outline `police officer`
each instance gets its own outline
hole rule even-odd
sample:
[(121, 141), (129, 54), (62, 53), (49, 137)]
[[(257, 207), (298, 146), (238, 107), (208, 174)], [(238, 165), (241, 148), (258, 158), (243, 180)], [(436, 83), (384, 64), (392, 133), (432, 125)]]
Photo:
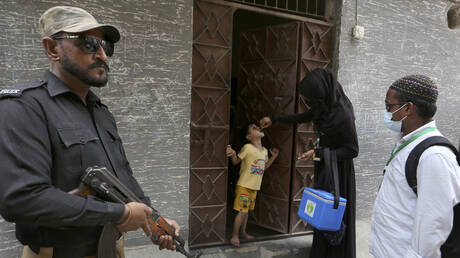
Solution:
[[(13, 86), (0, 92), (0, 213), (8, 221), (16, 223), (16, 236), (24, 246), (23, 257), (78, 258), (95, 256), (103, 225), (115, 225), (119, 232), (133, 231), (142, 228), (147, 235), (151, 234), (145, 219), (152, 211), (147, 205), (150, 201), (134, 178), (119, 135), (114, 118), (108, 109), (92, 91), (90, 87), (103, 87), (107, 84), (109, 68), (106, 61), (114, 53), (114, 45), (120, 38), (119, 31), (112, 25), (98, 23), (92, 15), (80, 8), (65, 6), (59, 6), (48, 9), (41, 17), (39, 23), (43, 46), (50, 61), (50, 67), (41, 80), (26, 84)], [(80, 177), (87, 167), (95, 165), (108, 168), (131, 190), (141, 199), (143, 203), (132, 202), (125, 205), (116, 203), (106, 202), (90, 197), (84, 198), (67, 193), (79, 186)], [(175, 249), (170, 236), (162, 236), (156, 243), (160, 248)], [(180, 228), (174, 220), (168, 220), (178, 234)], [(118, 256), (123, 257), (123, 252), (119, 251)]]

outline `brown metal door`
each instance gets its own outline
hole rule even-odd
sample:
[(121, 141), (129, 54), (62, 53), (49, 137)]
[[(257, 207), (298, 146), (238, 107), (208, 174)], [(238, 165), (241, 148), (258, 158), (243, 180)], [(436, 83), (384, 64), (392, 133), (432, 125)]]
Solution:
[[(325, 68), (331, 66), (333, 50), (333, 38), (332, 27), (327, 25), (304, 22), (301, 25), (301, 36), (300, 59), (301, 61), (299, 73), (299, 81), (307, 75), (311, 71), (316, 68), (321, 67)], [(290, 211), (290, 232), (293, 233), (310, 230), (312, 229), (298, 217), (297, 213), (304, 188), (308, 186), (312, 186), (313, 178), (313, 161), (304, 162), (295, 160), (292, 181), (292, 197)], [(313, 144), (316, 140), (316, 135), (312, 123), (298, 124), (296, 129), (295, 146), (295, 157), (312, 148)], [(297, 112), (300, 113), (309, 109), (301, 97), (297, 97)]]
[(232, 29), (233, 9), (227, 6), (195, 0), (193, 14), (193, 42), (192, 77), (190, 141), (190, 183), (189, 188), (190, 192), (189, 243), (191, 247), (197, 247), (209, 244), (221, 244), (225, 242), (227, 189), (227, 161), (225, 150), (228, 143), (230, 95), (230, 87), (232, 48)]
[[(255, 122), (264, 116), (283, 113), (293, 113), (295, 108), (298, 48), (299, 22), (293, 22), (259, 28), (241, 32), (240, 37), (240, 45), (241, 49), (239, 69), (238, 88), (238, 96), (236, 108), (236, 123), (238, 127), (251, 122)], [(261, 189), (258, 193), (254, 218), (256, 224), (268, 228), (284, 233), (288, 233), (289, 229), (288, 225), (291, 169), (293, 142), (293, 125), (275, 124), (265, 132), (263, 143), (264, 147), (279, 147), (280, 155), (273, 165), (265, 171)]]

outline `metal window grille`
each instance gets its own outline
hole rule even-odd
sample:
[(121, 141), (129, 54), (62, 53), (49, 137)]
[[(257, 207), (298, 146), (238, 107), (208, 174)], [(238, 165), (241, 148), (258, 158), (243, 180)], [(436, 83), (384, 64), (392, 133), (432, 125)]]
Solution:
[(264, 8), (298, 15), (307, 17), (324, 19), (325, 13), (325, 0), (226, 0), (228, 1), (240, 3)]

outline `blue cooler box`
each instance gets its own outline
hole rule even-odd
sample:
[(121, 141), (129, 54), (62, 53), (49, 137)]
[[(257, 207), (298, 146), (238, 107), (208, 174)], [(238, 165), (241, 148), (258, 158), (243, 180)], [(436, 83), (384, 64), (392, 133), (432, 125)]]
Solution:
[(344, 198), (340, 197), (338, 209), (334, 209), (334, 196), (330, 193), (322, 190), (314, 189), (306, 187), (304, 190), (300, 205), (298, 212), (298, 216), (305, 221), (311, 225), (315, 228), (320, 230), (335, 231), (339, 230), (345, 209), (347, 200)]

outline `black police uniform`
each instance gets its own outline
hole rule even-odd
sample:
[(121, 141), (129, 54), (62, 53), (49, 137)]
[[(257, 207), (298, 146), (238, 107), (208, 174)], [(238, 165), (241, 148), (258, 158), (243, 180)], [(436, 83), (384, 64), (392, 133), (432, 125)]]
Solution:
[(16, 236), (21, 243), (30, 246), (36, 253), (40, 247), (53, 247), (54, 257), (82, 257), (96, 254), (97, 242), (103, 225), (117, 222), (121, 217), (125, 207), (121, 204), (105, 202), (91, 198), (83, 198), (65, 193), (79, 186), (79, 178), (88, 166), (104, 166), (109, 169), (146, 204), (150, 205), (150, 200), (146, 197), (133, 175), (118, 133), (114, 118), (107, 108), (93, 92), (89, 91), (85, 105), (77, 95), (73, 93), (52, 73), (47, 70), (43, 80), (27, 84), (17, 85), (0, 91), (0, 213), (8, 221), (16, 223)]

